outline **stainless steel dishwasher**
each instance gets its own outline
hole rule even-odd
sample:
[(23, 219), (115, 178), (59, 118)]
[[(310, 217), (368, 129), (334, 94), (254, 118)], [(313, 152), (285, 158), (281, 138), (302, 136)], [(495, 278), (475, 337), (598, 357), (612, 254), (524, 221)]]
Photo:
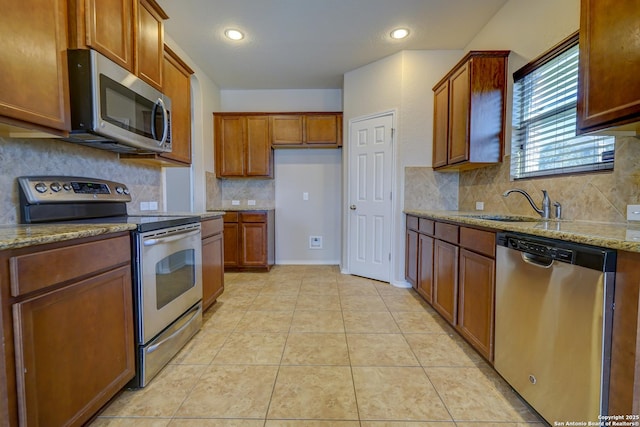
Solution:
[(606, 415), (608, 406), (608, 384), (610, 368), (611, 328), (616, 254), (614, 250), (513, 233), (497, 233), (495, 329), (495, 368), (526, 401), (552, 425), (557, 421), (598, 422), (598, 415)]

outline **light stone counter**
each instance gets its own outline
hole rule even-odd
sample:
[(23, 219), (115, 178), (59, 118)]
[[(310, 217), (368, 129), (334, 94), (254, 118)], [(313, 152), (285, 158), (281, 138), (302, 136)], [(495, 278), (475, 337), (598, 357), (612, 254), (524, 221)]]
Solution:
[(550, 238), (632, 252), (640, 252), (640, 224), (632, 223), (607, 223), (603, 222), (552, 220), (546, 221), (535, 219), (530, 222), (506, 222), (469, 217), (465, 215), (492, 215), (483, 211), (468, 212), (460, 211), (431, 211), (405, 210), (403, 213), (419, 217), (448, 221), (474, 226), (478, 226), (497, 230), (518, 232)]
[(119, 232), (134, 230), (137, 226), (132, 224), (36, 224), (29, 225), (0, 225), (0, 250), (11, 249), (56, 242), (105, 234)]

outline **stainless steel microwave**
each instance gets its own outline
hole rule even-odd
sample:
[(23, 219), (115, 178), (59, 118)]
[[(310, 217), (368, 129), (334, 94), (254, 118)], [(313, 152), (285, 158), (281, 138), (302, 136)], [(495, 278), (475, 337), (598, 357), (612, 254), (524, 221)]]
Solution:
[(68, 50), (70, 104), (71, 108), (71, 129), (70, 136), (64, 140), (98, 148), (123, 153), (171, 152), (171, 102), (169, 98), (147, 83), (94, 50), (80, 49)]

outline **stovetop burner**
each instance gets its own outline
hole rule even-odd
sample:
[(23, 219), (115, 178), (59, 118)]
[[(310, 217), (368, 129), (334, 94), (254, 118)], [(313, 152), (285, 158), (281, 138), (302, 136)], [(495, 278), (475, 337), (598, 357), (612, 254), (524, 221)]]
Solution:
[(168, 216), (154, 214), (146, 215), (127, 215), (126, 203), (131, 201), (130, 191), (126, 185), (117, 182), (94, 178), (66, 176), (29, 176), (18, 178), (21, 224), (64, 222), (102, 224), (106, 223), (115, 224), (129, 223), (137, 225), (137, 232), (143, 232), (198, 222), (201, 219), (197, 216)]

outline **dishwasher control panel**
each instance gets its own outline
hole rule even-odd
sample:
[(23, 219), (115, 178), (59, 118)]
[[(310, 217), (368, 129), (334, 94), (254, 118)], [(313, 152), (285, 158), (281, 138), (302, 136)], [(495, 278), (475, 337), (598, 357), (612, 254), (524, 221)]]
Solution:
[(508, 246), (514, 249), (524, 252), (550, 258), (556, 260), (569, 263), (572, 263), (574, 259), (574, 251), (569, 249), (565, 249), (528, 241), (511, 237), (508, 240)]

